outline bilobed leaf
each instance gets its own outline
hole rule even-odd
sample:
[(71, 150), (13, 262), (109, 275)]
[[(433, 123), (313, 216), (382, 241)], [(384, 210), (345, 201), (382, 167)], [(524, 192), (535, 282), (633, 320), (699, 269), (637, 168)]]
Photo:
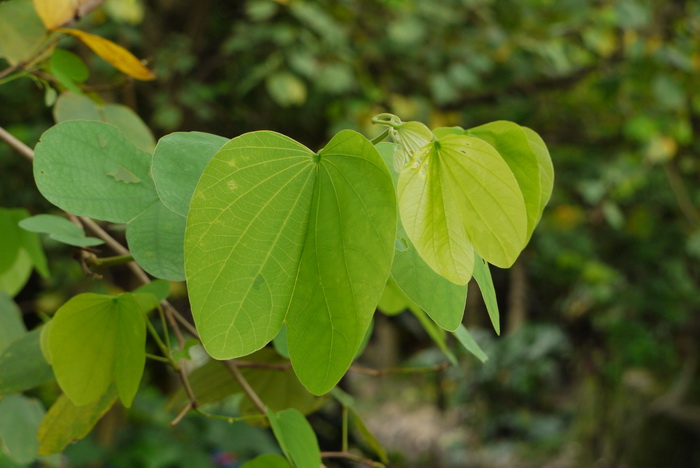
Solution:
[(67, 219), (62, 217), (52, 215), (40, 214), (24, 219), (19, 222), (19, 226), (28, 231), (36, 233), (46, 233), (52, 238), (60, 242), (79, 247), (84, 246), (94, 246), (103, 244), (102, 240), (91, 237), (86, 237), (82, 229)]
[[(129, 221), (159, 200), (154, 185), (149, 175), (150, 155), (135, 148), (116, 127), (105, 123), (93, 121), (67, 121), (56, 125), (44, 133), (35, 149), (34, 176), (40, 192), (53, 204), (71, 213), (117, 223)], [(134, 175), (140, 181), (127, 183), (115, 176), (120, 167)]]
[[(397, 230), (395, 246), (396, 250), (392, 270), (392, 276), (397, 285), (410, 300), (425, 311), (439, 326), (448, 330), (454, 330), (462, 320), (466, 301), (467, 287), (452, 283), (435, 272), (421, 257), (411, 242), (399, 218), (397, 222)], [(391, 162), (394, 152), (393, 145), (386, 143), (381, 143), (375, 146), (391, 173), (392, 179), (397, 185), (399, 175), (393, 167)], [(384, 300), (384, 295), (379, 307), (386, 313), (387, 309), (381, 307)], [(385, 288), (385, 295), (389, 292)]]
[(168, 209), (161, 201), (155, 203), (135, 218), (128, 224), (126, 234), (131, 253), (139, 265), (155, 277), (173, 281), (181, 281), (185, 279), (184, 270), (184, 249), (185, 217)]
[(517, 181), (523, 196), (527, 213), (527, 239), (531, 236), (544, 207), (541, 203), (543, 191), (541, 186), (539, 158), (531, 148), (528, 137), (523, 127), (512, 122), (506, 121), (495, 121), (467, 130), (467, 134), (481, 139), (492, 145), (509, 166)]
[(132, 110), (125, 105), (111, 103), (101, 104), (88, 97), (70, 92), (64, 92), (59, 97), (53, 109), (54, 117), (57, 123), (69, 120), (94, 120), (112, 124), (117, 127), (132, 144), (141, 150), (150, 153), (155, 148), (155, 140), (152, 133), (140, 117)]
[(86, 293), (72, 298), (57, 311), (48, 334), (48, 343), (52, 366), (59, 384), (66, 395), (77, 406), (92, 403), (104, 394), (113, 381), (116, 385), (117, 391), (123, 404), (129, 407), (138, 388), (145, 362), (145, 345), (146, 331), (144, 306), (131, 294), (125, 293), (115, 297)]
[(497, 334), (500, 335), (500, 315), (495, 290), (488, 263), (478, 256), (475, 260), (474, 277), (479, 287), (492, 324)]
[(53, 373), (50, 365), (46, 362), (41, 350), (40, 343), (41, 329), (35, 329), (21, 337), (8, 346), (0, 356), (0, 395), (6, 395), (21, 392), (35, 387), (53, 378)]
[(302, 145), (280, 134), (265, 131), (246, 134), (230, 141), (212, 158), (197, 185), (188, 216), (185, 246), (185, 262), (193, 314), (207, 351), (217, 359), (239, 357), (260, 348), (276, 336), (284, 319), (287, 323), (290, 354), (295, 371), (304, 385), (313, 393), (321, 394), (333, 387), (348, 368), (363, 338), (389, 273), (392, 259), (396, 209), (390, 176), (375, 149), (363, 136), (351, 131), (342, 131), (317, 155)]
[(80, 30), (63, 28), (56, 31), (74, 36), (85, 44), (99, 56), (106, 61), (122, 72), (136, 79), (146, 81), (155, 80), (155, 73), (143, 65), (143, 63), (126, 49), (107, 39)]
[(38, 443), (36, 435), (39, 424), (44, 414), (44, 409), (39, 401), (20, 395), (10, 395), (0, 399), (0, 439), (3, 443), (5, 451), (12, 460), (20, 464), (29, 464), (38, 457)]
[(5, 292), (0, 291), (0, 354), (12, 343), (24, 335), (27, 331), (22, 319), (21, 311)]
[(299, 411), (292, 409), (276, 412), (268, 411), (268, 417), (275, 436), (282, 450), (290, 463), (297, 468), (318, 468), (321, 464), (320, 450), (316, 436), (305, 417)]
[(451, 134), (426, 147), (415, 155), (413, 161), (403, 169), (399, 178), (398, 193), (401, 221), (411, 241), (427, 264), (445, 278), (458, 284), (466, 284), (472, 275), (474, 259), (474, 250), (491, 263), (504, 268), (511, 266), (526, 243), (527, 221), (524, 201), (516, 180), (505, 162), (491, 145), (478, 138)]
[(241, 465), (241, 468), (292, 468), (285, 458), (279, 455), (273, 454), (263, 454)]
[(487, 356), (465, 327), (461, 324), (453, 334), (464, 348), (478, 358), (481, 362), (485, 362), (488, 358)]
[(397, 128), (391, 128), (391, 134), (398, 145), (394, 150), (392, 167), (397, 173), (401, 171), (405, 165), (409, 162), (413, 154), (430, 143), (433, 139), (433, 134), (422, 122), (413, 121), (401, 123)]
[(0, 3), (0, 57), (4, 58), (12, 65), (30, 58), (45, 37), (46, 31), (30, 0), (15, 0)]
[(47, 29), (51, 30), (64, 25), (73, 19), (77, 15), (79, 4), (79, 0), (33, 0), (36, 11)]
[(187, 216), (190, 202), (198, 181), (208, 162), (221, 147), (230, 140), (220, 136), (198, 132), (180, 132), (170, 134), (160, 139), (153, 154), (152, 171), (155, 184), (160, 198), (167, 207), (183, 216)]
[(98, 399), (88, 405), (76, 406), (63, 394), (57, 399), (43, 418), (38, 428), (37, 437), (39, 443), (38, 454), (44, 456), (62, 452), (67, 446), (77, 440), (83, 439), (100, 419), (112, 406), (117, 398), (116, 392), (112, 387)]

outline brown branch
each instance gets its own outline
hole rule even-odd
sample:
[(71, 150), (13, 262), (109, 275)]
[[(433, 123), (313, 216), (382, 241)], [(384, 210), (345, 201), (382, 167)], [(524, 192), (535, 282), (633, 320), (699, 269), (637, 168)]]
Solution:
[(242, 374), (238, 368), (236, 362), (232, 360), (221, 361), (228, 369), (239, 384), (244, 392), (260, 412), (267, 415), (267, 408)]

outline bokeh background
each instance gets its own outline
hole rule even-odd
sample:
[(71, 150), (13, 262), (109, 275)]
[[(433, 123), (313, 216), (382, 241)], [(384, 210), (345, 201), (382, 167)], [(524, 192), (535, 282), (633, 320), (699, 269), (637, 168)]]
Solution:
[[(77, 26), (111, 39), (147, 59), (159, 77), (153, 82), (133, 83), (69, 38), (61, 43), (88, 62), (96, 86), (105, 100), (132, 106), (158, 137), (177, 130), (199, 130), (230, 137), (259, 128), (280, 131), (317, 150), (339, 129), (352, 128), (372, 137), (380, 131), (370, 125), (370, 117), (384, 111), (434, 126), (460, 125), (466, 128), (495, 120), (510, 120), (537, 130), (548, 144), (556, 174), (554, 193), (529, 246), (511, 270), (492, 269), (502, 315), (502, 336), (494, 335), (477, 288), (470, 290), (465, 321), (490, 358), (485, 365), (463, 352), (459, 364), (436, 374), (384, 377), (352, 376), (343, 384), (354, 393), (368, 425), (391, 455), (394, 467), (700, 467), (700, 380), (698, 376), (700, 282), (700, 2), (696, 0), (244, 0), (110, 0)], [(264, 430), (189, 417), (173, 429), (166, 427), (172, 416), (165, 408), (164, 377), (154, 366), (131, 412), (112, 411), (88, 439), (68, 448), (70, 466), (158, 467), (233, 466), (253, 454), (274, 449), (274, 442)], [(439, 362), (443, 358), (411, 315), (378, 316), (373, 339), (362, 361), (378, 366)], [(0, 85), (0, 124), (32, 147), (54, 120), (41, 88), (29, 78)], [(67, 248), (49, 245), (54, 276), (49, 281), (34, 277), (17, 299), (23, 310), (51, 310), (78, 291), (99, 287), (82, 273)], [(28, 163), (0, 144), (0, 205), (43, 213), (53, 209), (37, 193)], [(339, 439), (339, 411), (331, 404), (310, 417), (324, 449), (332, 450)]]

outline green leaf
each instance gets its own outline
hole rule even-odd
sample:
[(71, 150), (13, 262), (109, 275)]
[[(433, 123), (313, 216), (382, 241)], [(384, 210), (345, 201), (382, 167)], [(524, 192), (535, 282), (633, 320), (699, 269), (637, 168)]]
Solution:
[(495, 290), (488, 263), (477, 255), (475, 259), (474, 273), (474, 277), (479, 287), (492, 324), (497, 334), (500, 335), (500, 315)]
[(485, 362), (488, 358), (486, 354), (476, 342), (466, 328), (461, 324), (453, 334), (466, 350), (468, 351), (478, 358), (481, 362)]
[(285, 458), (279, 455), (273, 454), (263, 454), (243, 464), (240, 468), (292, 468)]
[(307, 94), (306, 86), (303, 81), (293, 74), (288, 72), (278, 72), (269, 76), (266, 80), (266, 85), (268, 92), (272, 98), (278, 105), (283, 107), (296, 106), (303, 104), (306, 100)]
[(276, 413), (268, 410), (268, 417), (274, 434), (288, 461), (297, 468), (318, 468), (321, 464), (320, 450), (316, 436), (305, 417), (299, 411), (292, 409), (288, 409)]
[(189, 205), (197, 183), (207, 164), (217, 151), (229, 140), (221, 136), (198, 132), (180, 132), (167, 135), (159, 140), (153, 156), (152, 173), (159, 196), (163, 203), (173, 211), (183, 216), (187, 216)]
[(281, 328), (277, 336), (273, 340), (273, 346), (275, 350), (278, 354), (286, 359), (289, 359), (288, 339), (286, 327), (286, 324), (283, 323)]
[(11, 296), (17, 295), (29, 278), (33, 266), (44, 278), (49, 276), (47, 261), (40, 243), (36, 234), (27, 232), (19, 227), (18, 223), (30, 215), (25, 209), (8, 209), (0, 208), (0, 290)]
[(384, 290), (377, 306), (384, 314), (389, 316), (396, 315), (412, 307), (416, 306), (399, 287), (393, 277), (390, 276), (385, 286)]
[(82, 92), (80, 88), (77, 84), (82, 83), (88, 78), (89, 72), (82, 60), (76, 55), (64, 49), (55, 49), (51, 57), (49, 65), (51, 73), (64, 87), (76, 93), (81, 94)]
[[(0, 354), (12, 343), (27, 333), (27, 331), (22, 319), (21, 311), (14, 302), (6, 293), (0, 291)], [(0, 367), (0, 374), (2, 371), (2, 367)]]
[(429, 129), (420, 122), (413, 121), (409, 122), (405, 122), (395, 128), (391, 127), (391, 135), (398, 145), (394, 150), (392, 167), (397, 173), (401, 171), (405, 165), (409, 162), (415, 153), (430, 143), (433, 139), (433, 135)]
[[(317, 409), (323, 400), (311, 394), (300, 382), (291, 369), (245, 367), (241, 366), (240, 371), (258, 395), (272, 411), (278, 411), (289, 408), (294, 408), (306, 415)], [(241, 388), (229, 371), (221, 362), (211, 361), (196, 369), (189, 377), (190, 383), (198, 401), (202, 404), (217, 402), (233, 394), (242, 392)], [(262, 365), (282, 366), (288, 365), (289, 361), (279, 356), (272, 348), (266, 347), (246, 357), (246, 361), (258, 363)], [(247, 415), (259, 414), (258, 410), (246, 395), (241, 401), (240, 410), (242, 414)], [(179, 408), (187, 402), (187, 396), (183, 390), (179, 390), (173, 398), (170, 405)]]
[(21, 464), (29, 464), (38, 457), (38, 443), (36, 435), (39, 424), (44, 414), (44, 410), (41, 404), (36, 400), (28, 398), (22, 395), (10, 395), (0, 399), (0, 438), (4, 445), (5, 451), (12, 460)]
[(184, 268), (184, 249), (185, 217), (172, 211), (160, 201), (152, 205), (128, 224), (126, 235), (132, 256), (142, 268), (155, 277), (173, 281), (181, 281), (185, 279)]
[(284, 319), (287, 323), (290, 355), (297, 375), (312, 393), (321, 394), (333, 387), (348, 368), (363, 338), (388, 276), (393, 254), (396, 207), (389, 173), (371, 143), (359, 134), (351, 131), (342, 131), (317, 155), (302, 145), (280, 134), (264, 131), (246, 134), (230, 141), (211, 160), (200, 179), (191, 203), (185, 239), (185, 263), (193, 314), (207, 351), (217, 359), (239, 357), (262, 347), (277, 335)]
[[(454, 284), (436, 273), (422, 258), (411, 242), (400, 220), (397, 220), (396, 249), (392, 271), (392, 275), (397, 285), (408, 299), (424, 310), (438, 325), (448, 330), (454, 330), (462, 320), (466, 303), (467, 287)], [(399, 175), (392, 166), (391, 162), (394, 152), (393, 145), (386, 143), (379, 143), (376, 147), (390, 171), (395, 185), (397, 184)], [(384, 295), (379, 305), (383, 312), (387, 312), (387, 306)], [(389, 290), (385, 289), (385, 297)]]
[(435, 323), (427, 316), (425, 312), (418, 308), (410, 309), (417, 318), (428, 335), (453, 365), (457, 365), (457, 360), (456, 358), (447, 345), (445, 338), (445, 331), (437, 327)]
[(467, 134), (481, 139), (492, 145), (509, 166), (517, 181), (523, 196), (527, 213), (527, 238), (529, 239), (539, 220), (544, 207), (543, 200), (545, 205), (552, 188), (542, 186), (540, 163), (543, 158), (539, 157), (531, 147), (529, 135), (520, 125), (507, 121), (495, 121), (467, 130)]
[(145, 342), (146, 338), (145, 313), (148, 309), (132, 294), (126, 293), (113, 297), (85, 292), (72, 298), (58, 310), (53, 320), (48, 338), (48, 346), (54, 372), (61, 388), (76, 406), (80, 406), (94, 402), (106, 392), (111, 383), (115, 382), (120, 399), (125, 406), (129, 407), (138, 388), (145, 362)]
[(151, 153), (155, 146), (155, 139), (150, 130), (139, 116), (132, 110), (126, 106), (120, 104), (108, 103), (104, 104), (96, 102), (89, 97), (69, 92), (64, 92), (59, 97), (54, 108), (54, 119), (58, 123), (70, 120), (91, 120), (104, 122), (116, 126), (133, 145), (145, 152)]
[(15, 0), (13, 1), (0, 3), (0, 57), (5, 58), (11, 65), (31, 57), (37, 47), (45, 37), (46, 31), (30, 0)]
[(551, 157), (544, 141), (536, 132), (526, 127), (521, 127), (526, 135), (531, 149), (537, 157), (539, 169), (540, 185), (540, 210), (539, 215), (536, 220), (536, 224), (540, 220), (543, 211), (551, 196), (554, 182), (554, 171)]
[(398, 192), (401, 221), (410, 239), (422, 257), (435, 271), (454, 283), (465, 285), (472, 275), (475, 249), (483, 258), (500, 267), (509, 267), (515, 260), (525, 244), (527, 223), (524, 201), (516, 180), (507, 165), (493, 147), (478, 138), (451, 134), (417, 152), (412, 162), (403, 169), (399, 177)]
[(42, 233), (49, 234), (49, 237), (60, 242), (79, 247), (86, 246), (94, 246), (103, 244), (102, 240), (92, 237), (86, 237), (82, 229), (70, 221), (62, 217), (50, 215), (42, 214), (21, 220), (19, 226), (28, 231), (36, 233)]
[(132, 292), (136, 294), (152, 294), (156, 299), (158, 303), (164, 300), (169, 296), (170, 292), (170, 284), (166, 281), (158, 279), (141, 286)]
[(0, 354), (0, 395), (6, 395), (21, 392), (35, 387), (54, 378), (51, 367), (46, 361), (41, 351), (40, 340), (42, 329), (36, 328), (15, 341)]
[[(45, 132), (35, 150), (34, 175), (39, 190), (51, 203), (66, 211), (79, 215), (117, 223), (130, 221), (158, 200), (154, 185), (149, 175), (150, 155), (135, 148), (115, 126), (93, 121), (68, 121), (56, 125)], [(114, 176), (120, 169), (127, 170), (137, 178), (140, 182), (126, 183)]]
[(63, 394), (55, 401), (42, 420), (38, 428), (37, 437), (39, 443), (38, 454), (44, 456), (62, 452), (69, 444), (84, 438), (101, 418), (113, 405), (117, 398), (116, 391), (111, 387), (106, 393), (92, 403), (82, 406), (76, 406)]
[(383, 463), (388, 464), (389, 462), (386, 451), (373, 434), (366, 426), (360, 415), (354, 407), (350, 407), (349, 412), (351, 417), (350, 419), (353, 426), (361, 435), (372, 450), (379, 458)]

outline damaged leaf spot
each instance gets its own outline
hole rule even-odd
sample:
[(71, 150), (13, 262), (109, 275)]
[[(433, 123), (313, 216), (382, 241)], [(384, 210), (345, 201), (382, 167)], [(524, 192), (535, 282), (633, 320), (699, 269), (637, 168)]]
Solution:
[(120, 165), (117, 165), (115, 172), (108, 172), (107, 175), (114, 177), (115, 180), (122, 182), (126, 184), (133, 183), (137, 183), (142, 182), (134, 173)]

